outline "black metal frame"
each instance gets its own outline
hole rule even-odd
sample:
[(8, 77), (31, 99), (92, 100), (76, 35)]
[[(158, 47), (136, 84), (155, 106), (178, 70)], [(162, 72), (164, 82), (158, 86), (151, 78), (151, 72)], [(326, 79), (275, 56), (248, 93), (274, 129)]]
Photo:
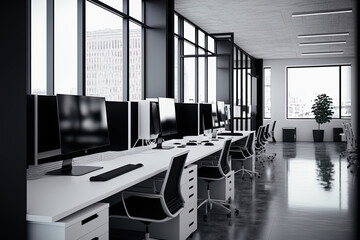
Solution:
[(291, 68), (304, 68), (323, 67), (338, 67), (339, 71), (339, 117), (337, 118), (332, 118), (335, 119), (347, 119), (352, 117), (347, 116), (343, 117), (341, 115), (341, 67), (346, 66), (351, 66), (351, 64), (329, 64), (327, 65), (317, 65), (297, 66), (292, 66), (286, 67), (286, 119), (297, 120), (314, 120), (314, 118), (289, 118), (288, 115), (288, 100), (289, 96), (288, 85), (288, 69)]

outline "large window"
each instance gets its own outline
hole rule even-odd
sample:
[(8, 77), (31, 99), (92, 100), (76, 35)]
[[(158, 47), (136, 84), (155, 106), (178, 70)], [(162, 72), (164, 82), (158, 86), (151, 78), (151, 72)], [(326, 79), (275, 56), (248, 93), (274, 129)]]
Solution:
[(315, 67), (287, 67), (287, 82), (288, 96), (287, 103), (287, 118), (312, 118), (314, 117), (311, 111), (311, 108), (317, 95), (322, 94), (326, 94), (332, 98), (333, 100), (334, 113), (333, 118), (347, 117), (351, 116), (350, 108), (351, 102), (350, 103), (351, 95), (350, 97), (351, 66), (317, 66)]
[(122, 18), (108, 11), (89, 2), (86, 2), (86, 95), (93, 96), (102, 96), (106, 98), (106, 100), (124, 100), (123, 95), (123, 23)]
[(267, 67), (265, 67), (264, 70), (264, 118), (266, 119), (270, 119), (271, 117), (271, 68)]
[(130, 32), (129, 55), (129, 94), (130, 92), (129, 101), (138, 100), (142, 100), (142, 30), (141, 26), (130, 22)]

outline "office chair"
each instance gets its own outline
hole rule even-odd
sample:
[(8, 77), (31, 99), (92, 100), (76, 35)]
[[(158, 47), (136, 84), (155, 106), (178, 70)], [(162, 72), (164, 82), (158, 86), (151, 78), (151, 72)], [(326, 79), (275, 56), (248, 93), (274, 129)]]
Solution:
[[(207, 184), (207, 199), (202, 200), (202, 202), (198, 206), (198, 210), (202, 205), (206, 204), (204, 218), (206, 222), (208, 213), (208, 209), (211, 210), (213, 204), (217, 205), (226, 210), (228, 217), (231, 217), (231, 206), (230, 201), (211, 199), (210, 195), (210, 183), (214, 181), (218, 181), (223, 180), (226, 176), (231, 170), (230, 164), (228, 156), (231, 143), (231, 139), (227, 139), (224, 144), (224, 146), (218, 158), (217, 166), (200, 166), (198, 169), (198, 179), (204, 180)], [(239, 213), (239, 209), (235, 209), (235, 214)]]
[(256, 160), (258, 160), (262, 165), (263, 167), (265, 161), (269, 161), (273, 162), (273, 161), (276, 157), (276, 153), (269, 154), (265, 154), (266, 150), (266, 146), (268, 142), (268, 139), (270, 135), (268, 133), (270, 123), (265, 126), (261, 126), (258, 128), (257, 135), (255, 141)]
[(189, 151), (187, 151), (177, 155), (172, 158), (159, 194), (154, 193), (136, 192), (122, 192), (122, 201), (111, 207), (110, 208), (110, 217), (115, 218), (117, 217), (122, 218), (127, 217), (127, 218), (139, 221), (146, 225), (145, 240), (150, 239), (148, 225), (153, 222), (164, 222), (176, 217), (184, 208), (184, 200), (182, 196), (180, 183), (187, 156)]
[(244, 175), (245, 173), (249, 174), (251, 179), (252, 179), (253, 176), (257, 176), (260, 177), (259, 173), (251, 170), (245, 169), (244, 165), (244, 161), (245, 161), (252, 158), (255, 154), (253, 150), (254, 133), (250, 133), (247, 137), (245, 147), (238, 149), (239, 150), (234, 149), (230, 149), (231, 160), (234, 161), (240, 161), (242, 166), (239, 170), (235, 171), (235, 173), (242, 172), (242, 177), (244, 180)]
[(274, 121), (273, 122), (271, 132), (272, 141), (275, 142), (276, 142), (275, 136), (274, 133), (275, 128), (276, 124), (276, 120)]

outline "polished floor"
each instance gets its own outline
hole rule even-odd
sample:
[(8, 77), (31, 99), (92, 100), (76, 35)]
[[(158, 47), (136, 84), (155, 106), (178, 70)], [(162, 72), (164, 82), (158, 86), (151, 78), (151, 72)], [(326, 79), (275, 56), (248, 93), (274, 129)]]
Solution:
[[(257, 179), (251, 180), (246, 176), (244, 180), (240, 175), (235, 176), (236, 192), (234, 204), (240, 211), (239, 215), (228, 218), (223, 211), (215, 206), (210, 213), (207, 221), (203, 221), (204, 208), (200, 209), (198, 213), (198, 229), (190, 239), (199, 240), (219, 239), (224, 240), (249, 240), (253, 239), (276, 240), (287, 240), (318, 239), (316, 240), (356, 239), (357, 219), (357, 203), (356, 199), (357, 185), (357, 177), (347, 169), (346, 158), (339, 158), (339, 154), (346, 146), (342, 143), (320, 143), (299, 142), (295, 143), (269, 143), (267, 153), (276, 153), (277, 157), (273, 163), (265, 163), (264, 167), (260, 164), (255, 165), (262, 176)], [(111, 239), (143, 239), (143, 234), (120, 231), (111, 231)]]

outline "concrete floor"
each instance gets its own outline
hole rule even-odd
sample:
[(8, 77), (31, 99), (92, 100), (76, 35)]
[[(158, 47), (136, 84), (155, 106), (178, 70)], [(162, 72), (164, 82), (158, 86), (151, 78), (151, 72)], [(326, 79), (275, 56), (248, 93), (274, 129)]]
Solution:
[[(269, 143), (267, 153), (278, 153), (274, 163), (266, 163), (263, 168), (260, 163), (256, 165), (262, 177), (252, 180), (247, 177), (243, 180), (240, 175), (236, 175), (235, 186), (236, 190), (234, 204), (240, 211), (239, 215), (228, 218), (221, 208), (214, 207), (210, 213), (207, 221), (203, 221), (204, 207), (198, 210), (198, 230), (188, 239), (199, 240), (209, 240), (213, 239), (230, 240), (249, 240), (253, 239), (280, 240), (316, 239), (320, 240), (345, 239), (356, 239), (357, 219), (357, 178), (347, 168), (346, 158), (339, 159), (339, 153), (345, 149), (345, 144), (328, 142), (324, 143), (299, 142), (295, 143)], [(116, 231), (111, 231), (110, 239), (140, 239), (144, 237), (143, 233)]]

